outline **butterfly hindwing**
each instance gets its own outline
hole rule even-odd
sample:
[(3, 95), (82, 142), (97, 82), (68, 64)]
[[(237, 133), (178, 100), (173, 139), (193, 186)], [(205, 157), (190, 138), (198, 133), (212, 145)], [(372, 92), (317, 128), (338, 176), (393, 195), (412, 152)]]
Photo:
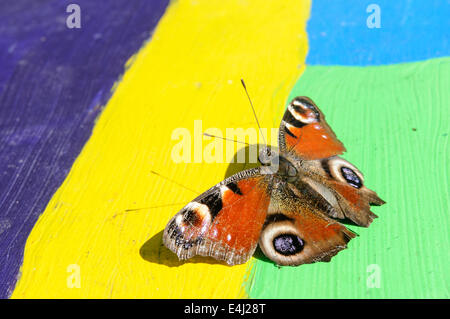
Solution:
[(318, 161), (309, 161), (303, 163), (304, 173), (295, 183), (297, 187), (307, 190), (309, 198), (313, 199), (317, 202), (325, 202), (327, 215), (334, 218), (343, 219), (348, 219), (360, 226), (368, 227), (377, 216), (371, 210), (371, 205), (379, 206), (385, 203), (374, 191), (365, 186), (363, 174), (354, 165), (339, 156), (334, 156), (329, 158)]
[(259, 237), (267, 212), (270, 200), (267, 190), (268, 186), (265, 176), (259, 173), (259, 167), (238, 173), (211, 188), (188, 204), (170, 220), (164, 231), (163, 242), (168, 248), (177, 254), (180, 259), (187, 259), (195, 255), (211, 256), (219, 260), (223, 260), (231, 265), (245, 263), (251, 256), (256, 248)]
[(284, 196), (283, 200), (271, 205), (271, 208), (268, 214), (260, 237), (259, 244), (264, 254), (270, 259), (279, 265), (285, 265), (294, 266), (321, 261), (328, 261), (341, 250), (346, 248), (349, 241), (356, 235), (338, 222), (326, 216), (323, 209), (305, 198), (304, 194), (298, 190), (292, 185), (287, 185), (286, 187), (282, 187)]

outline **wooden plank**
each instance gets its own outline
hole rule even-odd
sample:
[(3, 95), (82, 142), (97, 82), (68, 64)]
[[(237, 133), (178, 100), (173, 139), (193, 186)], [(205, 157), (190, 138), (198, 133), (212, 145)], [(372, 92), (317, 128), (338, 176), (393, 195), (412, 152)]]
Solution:
[(377, 192), (388, 204), (372, 209), (379, 216), (368, 229), (349, 225), (359, 236), (349, 243), (349, 248), (341, 252), (328, 263), (317, 263), (294, 268), (285, 267), (280, 270), (261, 256), (254, 268), (254, 283), (249, 292), (250, 297), (255, 298), (448, 298), (449, 232), (449, 177), (448, 173), (449, 149), (449, 91), (450, 57), (414, 63), (372, 67), (308, 66), (291, 93), (291, 97), (298, 95), (307, 95), (317, 102), (326, 116), (328, 121), (348, 150), (344, 156), (364, 173), (366, 185)]
[(55, 192), (65, 179), (73, 163), (90, 135), (96, 119), (111, 94), (111, 89), (124, 70), (124, 64), (141, 46), (148, 37), (166, 8), (167, 1), (134, 1), (132, 7), (128, 0), (112, 1), (75, 1), (81, 8), (81, 29), (69, 29), (66, 25), (68, 1), (41, 1), (1, 1), (0, 6), (0, 298), (7, 298), (14, 288), (22, 262), (23, 252), (28, 235)]
[[(215, 128), (225, 132), (227, 127), (255, 128), (253, 115), (239, 79), (245, 78), (263, 127), (271, 129), (281, 116), (286, 97), (303, 69), (307, 49), (305, 28), (309, 10), (309, 1), (202, 1), (175, 1), (169, 7), (154, 33), (152, 40), (135, 56), (98, 121), (91, 136), (63, 184), (53, 197), (28, 238), (21, 277), (12, 297), (82, 297), (182, 298), (245, 297), (243, 286), (250, 264), (230, 267), (209, 259), (195, 259), (185, 263), (179, 262), (175, 255), (161, 246), (161, 231), (172, 215), (198, 194), (167, 180), (174, 180), (200, 193), (224, 178), (230, 162), (224, 157), (220, 163), (194, 163), (194, 148), (190, 163), (175, 163), (171, 151), (179, 141), (179, 137), (171, 138), (176, 129), (185, 128), (194, 139), (194, 120), (201, 120), (203, 129)], [(79, 265), (81, 288), (70, 288), (67, 284)], [(141, 211), (126, 212), (126, 209), (156, 207)], [(211, 141), (205, 137), (200, 155)], [(166, 178), (151, 173), (153, 170)]]

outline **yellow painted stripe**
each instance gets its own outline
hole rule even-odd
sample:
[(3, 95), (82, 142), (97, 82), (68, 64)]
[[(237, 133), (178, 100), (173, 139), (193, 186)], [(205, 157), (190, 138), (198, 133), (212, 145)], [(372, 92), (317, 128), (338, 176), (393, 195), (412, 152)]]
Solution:
[[(230, 267), (199, 257), (188, 263), (180, 263), (174, 254), (161, 246), (161, 232), (171, 216), (197, 195), (175, 183), (179, 183), (200, 192), (222, 180), (228, 167), (228, 163), (175, 163), (170, 154), (177, 141), (170, 139), (175, 128), (186, 128), (193, 134), (194, 120), (202, 120), (202, 130), (213, 127), (225, 132), (225, 128), (255, 127), (253, 116), (239, 81), (241, 77), (245, 79), (263, 127), (277, 127), (290, 89), (303, 70), (307, 47), (305, 27), (310, 7), (310, 1), (211, 1), (177, 1), (172, 3), (156, 29), (153, 37), (130, 62), (128, 68), (98, 121), (92, 135), (63, 184), (52, 199), (30, 235), (26, 245), (21, 277), (13, 294), (13, 298), (237, 298), (246, 296), (243, 286), (251, 264)], [(155, 207), (137, 211), (125, 211), (125, 209)], [(167, 178), (150, 173), (156, 171)]]

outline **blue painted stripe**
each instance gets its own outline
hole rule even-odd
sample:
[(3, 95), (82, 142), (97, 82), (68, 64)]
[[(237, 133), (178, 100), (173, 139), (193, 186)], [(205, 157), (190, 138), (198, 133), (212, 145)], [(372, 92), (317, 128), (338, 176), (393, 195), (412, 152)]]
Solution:
[[(350, 0), (313, 0), (311, 15), (307, 28), (309, 39), (309, 52), (306, 62), (310, 65), (378, 65), (417, 61), (450, 55), (448, 39), (450, 27), (450, 0)], [(367, 19), (373, 12), (366, 13), (367, 7), (371, 4), (377, 4), (380, 9), (380, 28), (368, 28)]]

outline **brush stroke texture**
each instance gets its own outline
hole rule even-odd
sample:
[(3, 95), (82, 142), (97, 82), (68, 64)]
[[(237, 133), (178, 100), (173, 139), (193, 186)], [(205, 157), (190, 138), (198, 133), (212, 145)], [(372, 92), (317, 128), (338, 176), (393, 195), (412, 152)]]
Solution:
[(122, 73), (126, 62), (150, 36), (153, 29), (166, 8), (168, 1), (77, 1), (81, 8), (82, 29), (67, 29), (66, 24), (66, 6), (74, 1), (21, 1), (1, 1), (0, 6), (0, 204), (0, 298), (8, 297), (11, 293), (21, 266), (24, 246), (28, 236), (36, 221), (47, 205), (51, 197), (66, 177), (74, 161), (88, 138), (101, 107), (111, 95), (111, 89)]
[[(388, 203), (380, 207), (373, 207), (373, 211), (379, 216), (369, 228), (348, 226), (361, 235), (350, 242), (349, 247), (328, 263), (319, 263), (294, 267), (278, 268), (268, 260), (260, 259), (254, 267), (254, 283), (249, 292), (250, 298), (448, 298), (450, 277), (448, 270), (450, 237), (448, 160), (449, 156), (449, 124), (450, 112), (448, 107), (450, 79), (450, 58), (440, 58), (422, 62), (374, 67), (308, 66), (291, 93), (291, 97), (298, 95), (309, 95), (322, 109), (329, 123), (348, 150), (343, 156), (364, 172), (367, 186), (375, 190)], [(380, 288), (370, 288), (376, 266), (380, 271)]]
[[(312, 4), (311, 15), (307, 28), (310, 50), (306, 61), (308, 65), (378, 65), (418, 61), (450, 55), (450, 45), (448, 41), (448, 33), (450, 29), (450, 2), (446, 0), (431, 0), (427, 1), (417, 0), (362, 0), (314, 0)], [(365, 11), (370, 4), (376, 4), (380, 7), (381, 28), (368, 28), (366, 22), (370, 14)]]
[[(162, 245), (162, 231), (171, 217), (198, 194), (188, 189), (204, 191), (223, 179), (229, 165), (228, 159), (222, 158), (222, 163), (176, 163), (171, 155), (173, 147), (179, 143), (179, 137), (172, 135), (179, 128), (186, 128), (193, 138), (194, 120), (202, 120), (203, 130), (216, 127), (225, 133), (227, 127), (255, 127), (253, 114), (239, 79), (243, 77), (258, 109), (258, 116), (263, 127), (273, 127), (273, 119), (281, 119), (284, 101), (302, 71), (307, 50), (306, 35), (306, 21), (309, 15), (309, 1), (225, 1), (219, 0), (197, 1), (180, 0), (171, 3), (155, 30), (152, 40), (139, 51), (99, 118), (92, 135), (72, 167), (69, 175), (55, 194), (30, 235), (25, 250), (22, 276), (13, 293), (12, 298), (58, 297), (68, 298), (237, 298), (246, 296), (243, 287), (251, 263), (230, 267), (211, 258), (194, 258), (184, 262)], [(66, 284), (69, 264), (79, 264), (81, 271), (81, 289), (69, 289)], [(204, 150), (214, 141), (204, 136)]]

